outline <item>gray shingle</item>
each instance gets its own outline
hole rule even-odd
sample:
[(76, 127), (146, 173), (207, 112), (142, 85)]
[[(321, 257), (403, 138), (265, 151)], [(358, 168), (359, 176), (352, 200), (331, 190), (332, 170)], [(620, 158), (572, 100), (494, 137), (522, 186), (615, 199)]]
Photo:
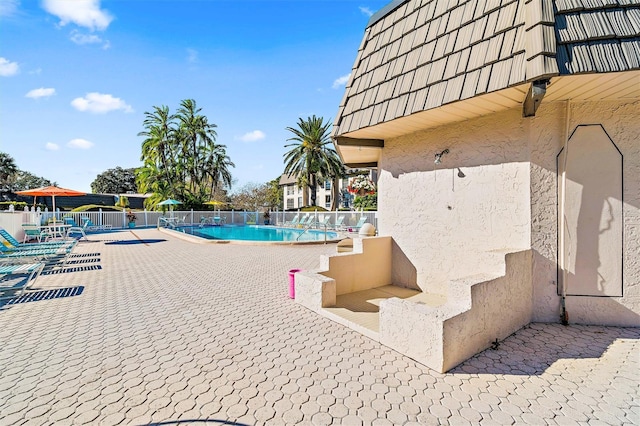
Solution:
[(423, 88), (427, 86), (427, 79), (430, 66), (424, 65), (416, 70), (413, 81), (411, 89), (412, 91), (416, 91)]
[(442, 103), (447, 104), (459, 100), (462, 92), (464, 81), (464, 75), (460, 75), (447, 81), (445, 93)]
[(629, 66), (634, 69), (640, 69), (640, 42), (639, 38), (634, 40), (624, 40), (620, 43), (622, 52)]
[(504, 33), (504, 37), (501, 51), (498, 59), (504, 59), (508, 57), (513, 55), (513, 51), (516, 35), (516, 29), (514, 28)]
[(491, 65), (485, 65), (480, 71), (478, 81), (476, 88), (476, 94), (481, 94), (486, 93), (489, 81), (491, 75), (492, 67)]
[(475, 11), (478, 4), (477, 2), (473, 1), (467, 1), (464, 6), (464, 10), (463, 15), (461, 19), (461, 25), (465, 25), (474, 20)]
[(433, 85), (429, 88), (429, 92), (425, 104), (425, 108), (428, 109), (435, 108), (441, 106), (445, 93), (447, 84), (446, 80)]
[(523, 54), (516, 55), (512, 58), (511, 69), (509, 80), (509, 86), (513, 86), (526, 81), (525, 53), (521, 53)]
[(512, 61), (511, 59), (506, 59), (506, 60), (498, 62), (494, 64), (491, 72), (491, 76), (488, 83), (487, 92), (493, 92), (505, 87), (508, 87), (510, 78)]
[(456, 75), (460, 60), (461, 56), (461, 52), (457, 52), (447, 57), (447, 61), (443, 77), (445, 79), (450, 79)]
[(434, 56), (435, 58), (439, 58), (445, 55), (446, 51), (447, 42), (449, 37), (449, 34), (445, 34), (437, 39), (435, 48), (434, 52)]
[(416, 96), (414, 100), (414, 103), (411, 109), (411, 113), (419, 112), (420, 111), (424, 110), (426, 99), (428, 92), (428, 88), (424, 88), (416, 92)]
[(428, 84), (430, 85), (442, 80), (446, 63), (446, 58), (441, 58), (431, 64), (431, 68), (429, 74), (428, 80)]
[(514, 24), (517, 11), (518, 2), (513, 2), (500, 9), (495, 31), (500, 32), (510, 29)]
[(454, 47), (454, 50), (457, 51), (461, 50), (469, 46), (472, 36), (474, 26), (473, 24), (469, 24), (460, 28), (457, 35), (456, 40)]
[(485, 63), (490, 63), (498, 60), (499, 57), (502, 52), (502, 46), (504, 38), (504, 33), (501, 33), (489, 39), (489, 41), (485, 59)]
[[(528, 80), (560, 74), (615, 71), (628, 68), (638, 69), (640, 49), (640, 1), (636, 0), (633, 7), (625, 6), (627, 0), (409, 0), (367, 28), (341, 108), (338, 133), (357, 129), (359, 125), (372, 125), (469, 97), (518, 85)], [(558, 13), (554, 13), (554, 4), (558, 6)]]
[(585, 13), (579, 14), (587, 35), (587, 39), (607, 38), (615, 36), (615, 33), (609, 22), (605, 10), (600, 12)]
[(627, 9), (626, 12), (627, 17), (629, 21), (629, 24), (633, 27), (636, 34), (640, 34), (640, 8), (636, 8), (632, 9)]
[(461, 95), (461, 99), (467, 99), (472, 97), (477, 94), (477, 90), (478, 82), (480, 75), (480, 70), (476, 70), (465, 74), (465, 79)]
[(458, 74), (466, 72), (468, 68), (468, 63), (471, 51), (471, 47), (468, 47), (460, 52), (460, 56), (458, 64), (458, 67), (456, 71), (456, 74)]
[[(614, 32), (617, 37), (628, 37), (636, 35), (640, 32), (640, 27), (637, 31), (633, 26), (633, 22), (630, 17), (624, 9), (617, 9), (613, 10), (606, 11), (609, 22)], [(640, 25), (640, 10), (637, 10), (638, 14), (638, 21)]]

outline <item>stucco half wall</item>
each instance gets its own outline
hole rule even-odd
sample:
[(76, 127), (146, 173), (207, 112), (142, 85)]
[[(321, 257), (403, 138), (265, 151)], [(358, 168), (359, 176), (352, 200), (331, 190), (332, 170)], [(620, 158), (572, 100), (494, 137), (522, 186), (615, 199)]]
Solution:
[[(559, 321), (560, 313), (557, 278), (558, 214), (556, 158), (568, 135), (579, 125), (600, 124), (620, 151), (623, 158), (623, 216), (624, 220), (623, 297), (567, 297), (570, 322), (589, 324), (640, 326), (640, 187), (640, 101), (632, 100), (604, 102), (543, 102), (534, 118), (523, 118), (520, 108), (386, 140), (379, 164), (379, 234), (394, 236), (393, 258), (404, 260), (415, 267), (415, 282), (424, 291), (446, 294), (449, 282), (475, 274), (494, 274), (504, 271), (503, 253), (533, 248), (533, 294), (533, 321)], [(434, 155), (448, 149), (440, 164), (434, 164)], [(395, 273), (391, 281), (400, 285), (407, 278)]]

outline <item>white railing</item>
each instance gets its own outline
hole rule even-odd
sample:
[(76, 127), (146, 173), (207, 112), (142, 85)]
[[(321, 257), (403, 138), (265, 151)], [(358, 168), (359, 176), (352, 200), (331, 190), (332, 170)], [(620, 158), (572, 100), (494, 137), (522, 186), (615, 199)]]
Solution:
[[(310, 228), (324, 228), (325, 220), (328, 229), (353, 230), (362, 216), (366, 217), (366, 223), (372, 223), (377, 229), (377, 211), (322, 211), (302, 212), (290, 211), (286, 212), (278, 211), (270, 211), (269, 218), (265, 220), (263, 211), (196, 211), (192, 210), (167, 212), (149, 211), (133, 211), (136, 217), (135, 227), (157, 227), (161, 217), (170, 217), (177, 218), (176, 222), (187, 225), (198, 225), (202, 223), (211, 223), (233, 225), (242, 225), (267, 224), (277, 226), (287, 226), (297, 214), (301, 218), (309, 214), (311, 220), (306, 224), (312, 224)], [(88, 219), (97, 229), (123, 229), (128, 227), (129, 221), (125, 210), (116, 212), (112, 211), (82, 212), (56, 212), (56, 221), (68, 221), (81, 227)], [(17, 212), (0, 215), (0, 226), (7, 228), (21, 228), (21, 223), (45, 224), (53, 219), (54, 214), (50, 212)]]

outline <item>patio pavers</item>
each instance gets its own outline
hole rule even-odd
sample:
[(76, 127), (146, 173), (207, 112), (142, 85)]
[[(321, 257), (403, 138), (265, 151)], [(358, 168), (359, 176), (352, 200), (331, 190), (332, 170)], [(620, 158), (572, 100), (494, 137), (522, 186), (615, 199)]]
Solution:
[(441, 375), (353, 331), (302, 308), (287, 297), (287, 271), (294, 268), (313, 269), (319, 265), (319, 254), (335, 252), (335, 245), (297, 246), (202, 245), (182, 241), (152, 229), (88, 235), (91, 241), (80, 243), (69, 269), (41, 276), (25, 303), (7, 304), (0, 311), (0, 424), (147, 424), (152, 422), (227, 421), (245, 424), (640, 424), (640, 329), (533, 324), (447, 373)]

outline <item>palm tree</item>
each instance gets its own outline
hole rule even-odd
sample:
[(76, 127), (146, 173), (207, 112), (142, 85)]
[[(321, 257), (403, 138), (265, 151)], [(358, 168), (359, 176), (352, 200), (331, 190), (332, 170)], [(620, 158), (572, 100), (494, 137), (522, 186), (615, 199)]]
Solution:
[(285, 168), (284, 172), (289, 175), (293, 175), (303, 179), (306, 187), (310, 188), (311, 196), (311, 204), (316, 206), (317, 188), (318, 180), (331, 179), (344, 173), (344, 167), (337, 153), (333, 148), (329, 134), (330, 122), (324, 123), (323, 118), (314, 115), (304, 120), (300, 117), (296, 128), (289, 127), (285, 128), (295, 135), (287, 141), (295, 141), (295, 143), (284, 145), (293, 148), (284, 154)]
[(8, 190), (11, 178), (16, 175), (19, 171), (14, 159), (9, 155), (3, 152), (0, 152), (0, 187), (4, 190)]
[(145, 119), (143, 123), (145, 130), (137, 135), (146, 137), (142, 144), (142, 150), (141, 159), (145, 165), (145, 172), (140, 178), (149, 180), (148, 185), (140, 179), (140, 184), (147, 186), (153, 186), (153, 180), (162, 180), (169, 188), (173, 188), (174, 179), (172, 177), (175, 166), (175, 130), (172, 126), (176, 116), (169, 114), (169, 108), (163, 105), (162, 107), (158, 107), (154, 106), (154, 112), (145, 112)]
[(229, 169), (234, 166), (226, 152), (225, 146), (216, 144), (216, 125), (209, 122), (206, 116), (202, 115), (194, 100), (186, 99), (181, 102), (176, 114), (170, 114), (168, 106), (155, 107), (153, 112), (145, 113), (144, 130), (138, 136), (144, 136), (141, 159), (144, 165), (137, 173), (138, 182), (142, 191), (153, 192), (155, 196), (150, 199), (155, 201), (160, 195), (165, 198), (175, 198), (184, 202), (187, 207), (201, 204), (211, 199), (216, 190), (222, 185), (230, 186), (232, 178)]

